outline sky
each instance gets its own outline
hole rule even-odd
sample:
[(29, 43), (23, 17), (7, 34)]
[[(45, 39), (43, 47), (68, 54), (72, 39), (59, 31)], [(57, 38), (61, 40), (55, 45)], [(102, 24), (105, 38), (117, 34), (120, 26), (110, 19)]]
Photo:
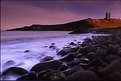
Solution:
[(1, 28), (2, 30), (15, 28), (19, 28), (24, 26), (28, 26), (34, 24), (48, 25), (55, 24), (59, 24), (66, 23), (70, 22), (84, 19), (89, 18), (99, 19), (104, 18), (105, 14), (106, 11), (111, 12), (111, 17), (114, 18), (121, 18), (121, 0), (1, 0)]

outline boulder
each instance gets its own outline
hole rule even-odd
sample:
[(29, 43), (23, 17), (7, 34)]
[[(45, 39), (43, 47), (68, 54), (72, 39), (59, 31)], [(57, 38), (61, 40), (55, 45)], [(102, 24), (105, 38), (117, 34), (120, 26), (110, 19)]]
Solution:
[(72, 67), (78, 65), (80, 62), (80, 60), (75, 60), (73, 61), (72, 61), (66, 64), (70, 67)]
[(43, 58), (42, 58), (40, 62), (45, 62), (46, 61), (53, 60), (53, 57), (51, 56), (47, 56)]
[(66, 75), (62, 72), (58, 70), (53, 70), (45, 74), (44, 75), (43, 77), (47, 80), (53, 81), (66, 80)]
[(51, 60), (53, 61), (48, 61), (40, 63), (39, 63), (35, 65), (31, 68), (31, 71), (34, 71), (38, 73), (41, 71), (48, 69), (54, 69), (54, 70), (58, 68), (62, 65), (62, 64), (63, 63), (58, 60)]
[(27, 80), (37, 80), (37, 74), (35, 72), (32, 72), (28, 73), (18, 78), (16, 81)]
[(4, 70), (8, 68), (9, 67), (10, 67), (16, 64), (17, 63), (12, 60), (10, 60), (6, 62), (2, 67)]
[(64, 48), (56, 54), (63, 56), (71, 52), (76, 52), (78, 48), (79, 47), (72, 48), (68, 48), (66, 47)]
[(14, 78), (14, 76), (17, 77), (21, 76), (28, 73), (28, 71), (22, 68), (18, 67), (11, 67), (2, 72), (2, 76), (1, 76), (3, 80), (9, 80), (9, 77), (13, 76)]
[(96, 53), (92, 52), (90, 52), (87, 54), (87, 58), (91, 60), (95, 58), (96, 57)]
[(96, 81), (98, 78), (96, 74), (94, 72), (90, 71), (79, 71), (77, 72), (76, 72), (72, 74), (67, 77), (67, 80), (72, 81)]
[(120, 59), (116, 59), (118, 60), (115, 60), (106, 67), (104, 69), (100, 70), (99, 69), (99, 74), (100, 76), (104, 76), (114, 72), (121, 72), (121, 64)]
[(69, 75), (79, 71), (84, 71), (84, 70), (81, 66), (77, 65), (64, 71), (62, 72), (64, 73), (68, 76)]
[(121, 50), (119, 50), (117, 54), (119, 54), (117, 55), (121, 57)]
[(60, 61), (73, 61), (75, 56), (75, 53), (71, 52), (72, 53), (69, 53), (61, 58)]
[(100, 80), (104, 81), (121, 81), (121, 73), (119, 72), (114, 72), (110, 74), (105, 76)]

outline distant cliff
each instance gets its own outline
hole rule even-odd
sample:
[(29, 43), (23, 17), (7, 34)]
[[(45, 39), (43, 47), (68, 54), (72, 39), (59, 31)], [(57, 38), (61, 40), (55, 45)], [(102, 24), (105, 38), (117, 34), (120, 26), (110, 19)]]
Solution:
[(121, 20), (119, 19), (93, 19), (89, 18), (87, 19), (81, 20), (73, 22), (63, 24), (51, 25), (34, 25), (22, 27), (21, 28), (11, 29), (8, 31), (15, 31), (13, 30), (18, 31), (72, 31), (83, 30), (93, 28), (114, 28), (121, 27)]

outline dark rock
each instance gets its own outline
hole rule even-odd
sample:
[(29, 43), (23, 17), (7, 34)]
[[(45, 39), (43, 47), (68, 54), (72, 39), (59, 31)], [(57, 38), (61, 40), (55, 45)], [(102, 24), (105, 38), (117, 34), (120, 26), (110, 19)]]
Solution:
[(76, 58), (80, 58), (84, 55), (80, 53), (76, 55)]
[(88, 63), (89, 61), (89, 59), (87, 58), (79, 58), (80, 61), (84, 63)]
[(22, 68), (18, 67), (11, 67), (2, 72), (2, 79), (4, 80), (8, 79), (9, 81), (8, 77), (9, 79), (9, 76), (18, 76), (18, 77), (28, 73), (28, 71)]
[(114, 72), (121, 72), (121, 63), (119, 59), (118, 60), (114, 60), (113, 62), (103, 69), (101, 70), (99, 70), (99, 74), (100, 76), (104, 76)]
[(46, 61), (53, 60), (53, 57), (51, 56), (47, 56), (43, 58), (42, 58), (40, 62), (45, 62)]
[(78, 53), (85, 54), (86, 54), (90, 52), (91, 51), (89, 46), (84, 46), (86, 47), (82, 47), (77, 50), (77, 55)]
[(54, 49), (56, 48), (55, 43), (52, 43), (49, 47), (49, 48)]
[(80, 60), (76, 60), (69, 62), (67, 65), (70, 67), (72, 67), (79, 64), (80, 62)]
[(62, 72), (65, 73), (67, 76), (79, 71), (84, 71), (84, 70), (81, 66), (77, 65), (73, 67)]
[(114, 72), (110, 74), (103, 77), (104, 78), (100, 80), (107, 81), (121, 81), (121, 73), (119, 72)]
[(62, 65), (57, 69), (62, 71), (68, 69), (70, 67), (68, 65), (64, 64)]
[(25, 53), (30, 52), (30, 50), (26, 50), (24, 51)]
[(32, 72), (28, 73), (18, 78), (16, 81), (27, 80), (37, 80), (37, 74), (35, 72)]
[(73, 61), (75, 56), (75, 53), (71, 52), (72, 53), (69, 53), (61, 58), (60, 61)]
[(96, 53), (92, 52), (91, 52), (87, 54), (87, 58), (91, 60), (95, 58), (96, 57)]
[(109, 64), (113, 61), (119, 58), (119, 56), (117, 55), (110, 55), (112, 54), (106, 56), (106, 60)]
[(47, 70), (42, 71), (38, 73), (38, 80), (41, 80), (45, 78), (43, 77), (44, 75), (45, 74), (52, 71), (51, 69), (47, 69)]
[(88, 64), (86, 63), (79, 63), (79, 66), (83, 67), (85, 70), (88, 68)]
[(100, 57), (96, 57), (96, 58), (92, 60), (88, 63), (88, 67), (101, 67), (99, 66), (106, 67), (107, 66), (106, 62), (103, 61)]
[(40, 63), (37, 64), (32, 67), (31, 71), (34, 71), (38, 73), (41, 71), (48, 69), (54, 69), (54, 70), (58, 68), (62, 65), (62, 62), (61, 62), (57, 60), (51, 60), (53, 61), (48, 61)]
[(104, 58), (105, 57), (107, 53), (107, 49), (101, 48), (97, 48), (96, 53), (97, 56), (101, 58)]
[(8, 61), (2, 66), (3, 68), (4, 69), (5, 69), (17, 63), (12, 60), (10, 60)]
[(63, 56), (71, 52), (76, 52), (78, 48), (79, 47), (74, 47), (76, 48), (63, 48), (60, 52), (59, 50), (58, 55), (59, 55)]
[(68, 76), (67, 79), (67, 80), (71, 81), (69, 80), (74, 81), (96, 81), (98, 78), (96, 74), (94, 72), (90, 71), (79, 71), (77, 72), (76, 72)]
[(118, 56), (120, 56), (121, 58), (121, 50), (118, 51)]
[(43, 77), (47, 80), (56, 81), (62, 80), (66, 80), (66, 75), (62, 72), (58, 70), (53, 70), (45, 74), (44, 75)]
[(72, 42), (68, 45), (72, 45), (75, 46), (77, 45), (73, 42)]

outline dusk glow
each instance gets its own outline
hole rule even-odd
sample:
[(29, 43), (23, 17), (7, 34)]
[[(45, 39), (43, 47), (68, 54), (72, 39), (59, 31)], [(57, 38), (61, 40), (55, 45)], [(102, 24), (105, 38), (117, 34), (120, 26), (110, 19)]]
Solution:
[(22, 27), (27, 25), (38, 24), (55, 24), (66, 23), (78, 20), (84, 19), (89, 17), (92, 18), (104, 18), (104, 13), (108, 11), (109, 11), (112, 13), (112, 17), (115, 18), (121, 18), (121, 1), (119, 0), (86, 0), (88, 1), (82, 0), (2, 0), (1, 10), (1, 28), (4, 29), (9, 29), (13, 28)]

